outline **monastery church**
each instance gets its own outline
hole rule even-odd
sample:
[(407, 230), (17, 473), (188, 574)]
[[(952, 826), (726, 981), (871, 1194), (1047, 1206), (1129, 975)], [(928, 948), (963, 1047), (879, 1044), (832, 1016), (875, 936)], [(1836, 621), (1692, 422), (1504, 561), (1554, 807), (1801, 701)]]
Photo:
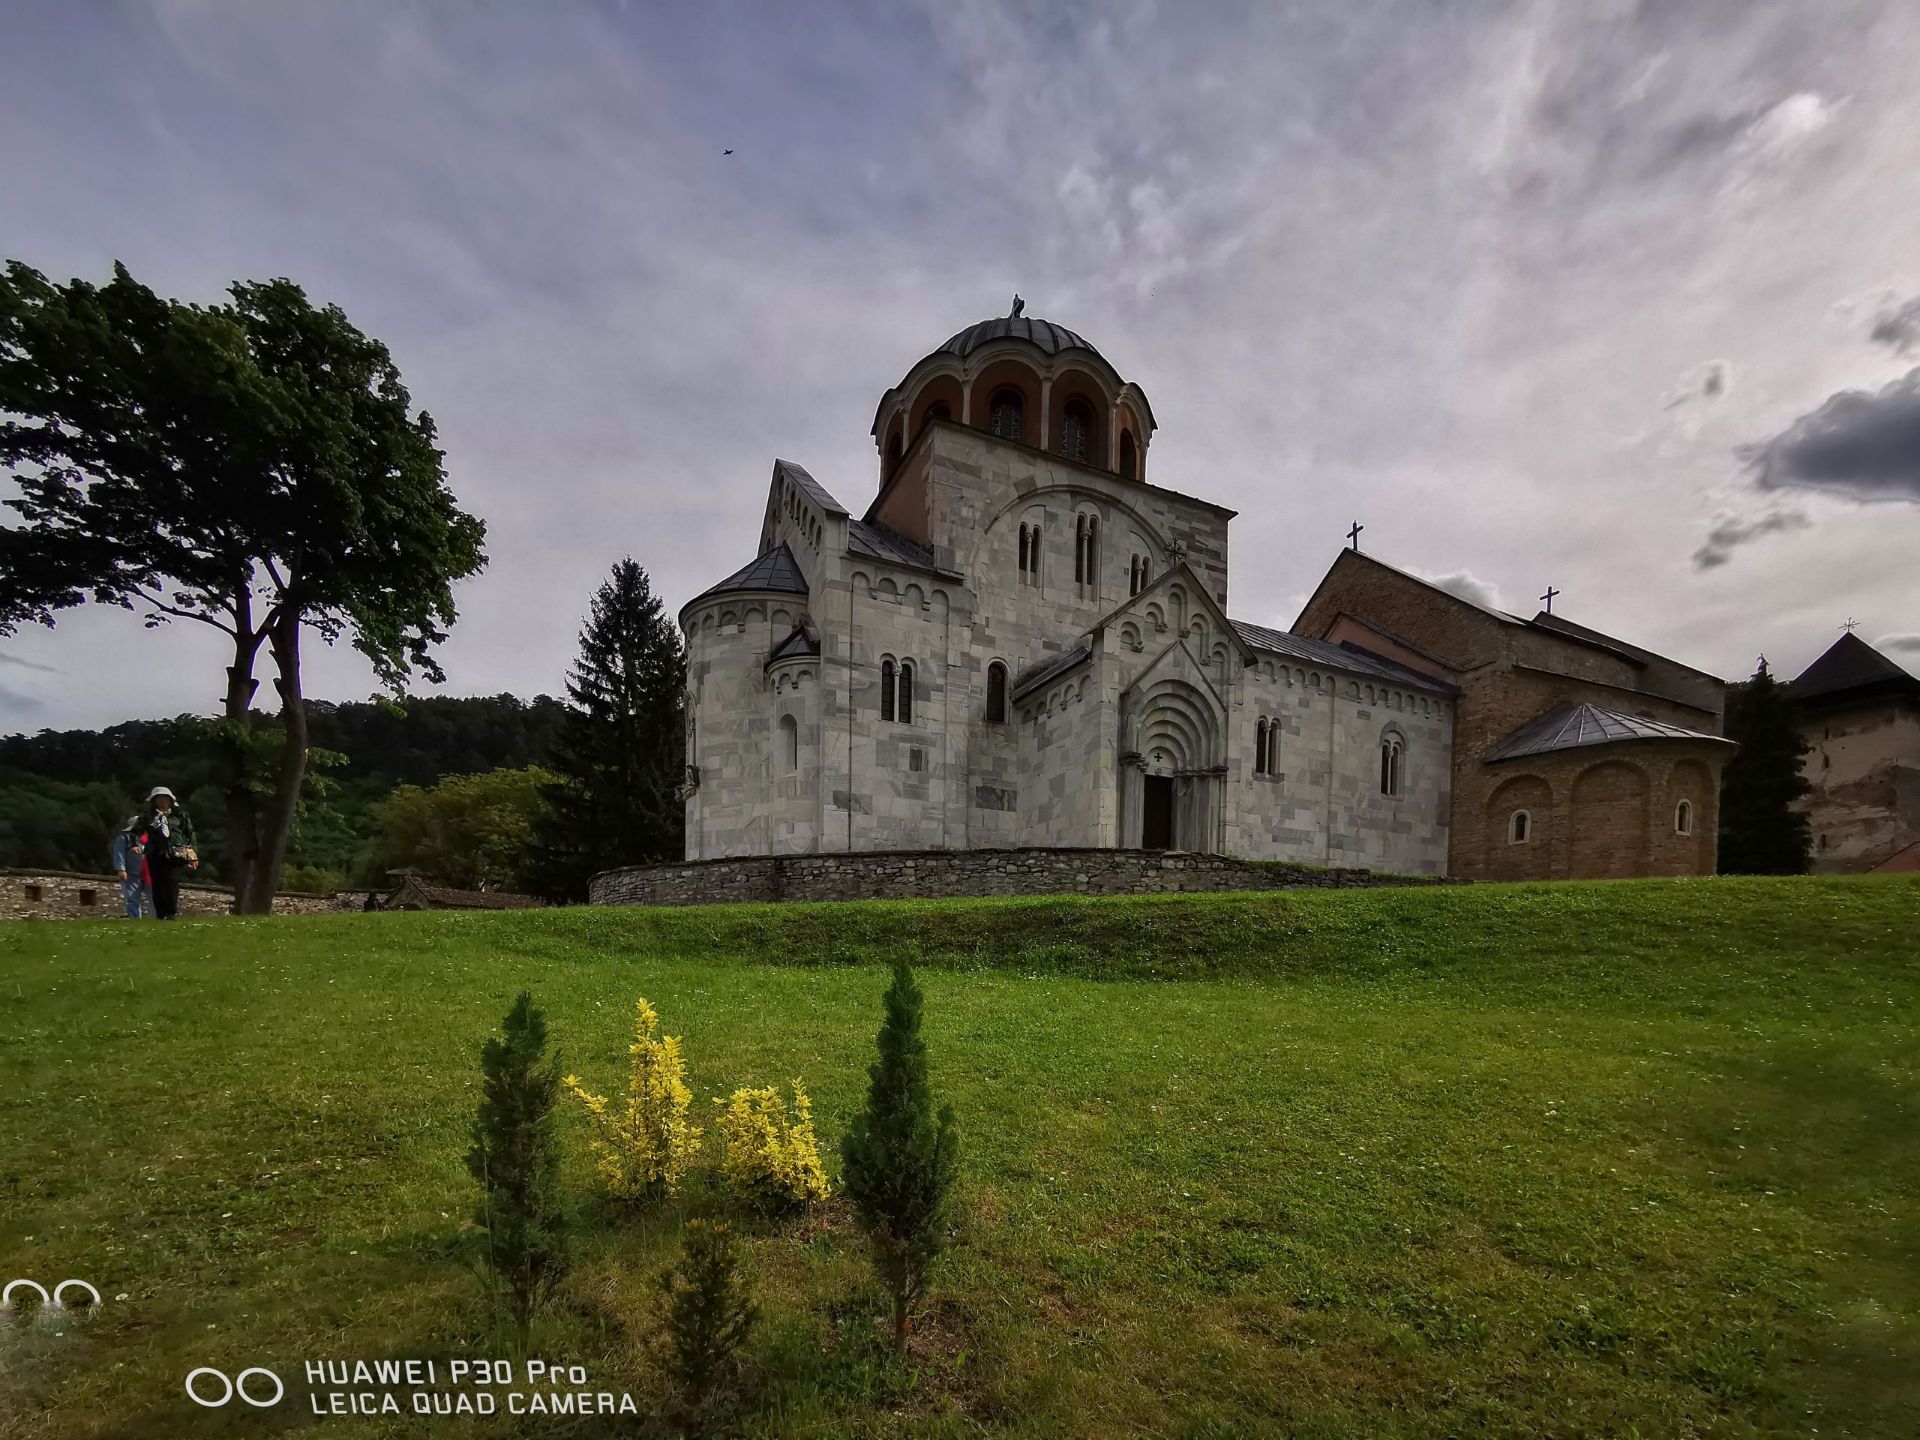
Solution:
[(1247, 858), (1486, 878), (1570, 878), (1713, 872), (1724, 687), (1715, 677), (1545, 612), (1528, 619), (1483, 608), (1352, 548), (1341, 551), (1289, 632), (1231, 619), (1228, 508), (1154, 483), (1155, 416), (1146, 395), (1076, 332), (1020, 312), (970, 325), (925, 356), (880, 398), (872, 429), (879, 456), (878, 490), (857, 517), (797, 463), (775, 461), (755, 559), (686, 604), (679, 616), (689, 644), (687, 859), (864, 851), (1079, 847), (1216, 852)]

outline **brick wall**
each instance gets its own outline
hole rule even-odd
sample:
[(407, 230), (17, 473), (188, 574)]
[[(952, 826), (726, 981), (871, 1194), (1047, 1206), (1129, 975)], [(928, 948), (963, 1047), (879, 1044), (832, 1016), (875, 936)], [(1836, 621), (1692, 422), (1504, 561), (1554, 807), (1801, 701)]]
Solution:
[[(0, 919), (122, 918), (123, 914), (120, 884), (116, 877), (66, 872), (0, 870)], [(275, 914), (309, 914), (361, 909), (365, 891), (325, 895), (282, 893), (275, 898)], [(233, 892), (223, 887), (183, 884), (180, 888), (180, 915), (224, 915), (230, 913)]]
[(904, 851), (747, 858), (625, 867), (601, 873), (591, 880), (592, 904), (685, 905), (743, 902), (984, 897), (1065, 894), (1136, 894), (1408, 885), (1451, 883), (1437, 877), (1392, 875), (1365, 870), (1254, 863), (1217, 855), (1095, 849), (1014, 849), (959, 851)]

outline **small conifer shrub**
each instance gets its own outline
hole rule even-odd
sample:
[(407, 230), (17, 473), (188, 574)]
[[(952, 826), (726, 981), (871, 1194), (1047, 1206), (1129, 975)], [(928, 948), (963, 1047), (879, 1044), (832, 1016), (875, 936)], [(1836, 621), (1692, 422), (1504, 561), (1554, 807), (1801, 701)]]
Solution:
[(911, 1312), (924, 1296), (930, 1272), (945, 1242), (950, 1192), (957, 1160), (957, 1128), (951, 1107), (941, 1107), (936, 1120), (921, 1029), (923, 996), (907, 964), (897, 961), (884, 1002), (885, 1016), (877, 1038), (878, 1057), (870, 1069), (870, 1088), (865, 1110), (856, 1116), (842, 1142), (843, 1182), (871, 1244), (880, 1281), (891, 1298), (895, 1349), (905, 1353)]
[(811, 1121), (810, 1101), (800, 1080), (794, 1079), (791, 1110), (775, 1087), (736, 1089), (724, 1104), (717, 1125), (721, 1143), (720, 1174), (726, 1183), (762, 1211), (776, 1213), (807, 1207), (828, 1197), (829, 1187)]
[(685, 1081), (685, 1067), (679, 1036), (658, 1036), (659, 1016), (646, 999), (637, 1000), (634, 1042), (630, 1045), (626, 1096), (617, 1104), (587, 1091), (576, 1075), (566, 1076), (566, 1088), (585, 1107), (596, 1133), (592, 1144), (596, 1167), (616, 1199), (651, 1203), (676, 1192), (698, 1153), (702, 1131), (690, 1121), (691, 1093)]
[(558, 1184), (559, 1149), (552, 1120), (559, 1083), (556, 1062), (547, 1061), (547, 1025), (530, 992), (523, 991), (503, 1022), (503, 1035), (487, 1039), (482, 1050), (483, 1089), (466, 1164), (483, 1191), (473, 1217), (485, 1236), (484, 1260), (497, 1292), (504, 1295), (521, 1344), (525, 1344), (533, 1312), (558, 1284), (566, 1270), (566, 1228)]
[(758, 1317), (749, 1281), (742, 1267), (738, 1243), (726, 1223), (697, 1219), (686, 1222), (684, 1248), (678, 1264), (662, 1278), (668, 1301), (666, 1326), (671, 1352), (667, 1368), (679, 1392), (682, 1420), (689, 1434), (706, 1434), (720, 1409), (727, 1382), (735, 1372), (737, 1356)]

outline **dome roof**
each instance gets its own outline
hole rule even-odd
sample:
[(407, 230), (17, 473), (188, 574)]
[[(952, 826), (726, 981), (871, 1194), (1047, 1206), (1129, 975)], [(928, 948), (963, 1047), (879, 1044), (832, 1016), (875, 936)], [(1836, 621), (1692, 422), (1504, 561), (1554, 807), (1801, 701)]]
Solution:
[(933, 353), (964, 357), (991, 341), (1007, 338), (1023, 339), (1038, 345), (1044, 353), (1052, 355), (1067, 349), (1084, 349), (1098, 355), (1098, 351), (1079, 334), (1041, 318), (1009, 315), (984, 320), (966, 328), (952, 337)]

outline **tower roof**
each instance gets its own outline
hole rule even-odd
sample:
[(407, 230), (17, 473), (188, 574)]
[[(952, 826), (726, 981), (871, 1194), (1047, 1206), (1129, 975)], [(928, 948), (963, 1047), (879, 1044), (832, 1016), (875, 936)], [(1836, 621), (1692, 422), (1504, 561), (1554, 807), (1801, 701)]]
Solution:
[(1896, 691), (1910, 689), (1920, 693), (1920, 680), (1849, 631), (1844, 634), (1785, 688), (1788, 696), (1795, 701), (1804, 701), (1870, 689)]
[(1083, 349), (1097, 355), (1098, 351), (1076, 332), (1041, 318), (1021, 315), (1007, 315), (983, 320), (958, 332), (934, 352), (964, 357), (992, 341), (1008, 338), (1027, 340), (1038, 346), (1044, 353), (1052, 355), (1068, 349)]

